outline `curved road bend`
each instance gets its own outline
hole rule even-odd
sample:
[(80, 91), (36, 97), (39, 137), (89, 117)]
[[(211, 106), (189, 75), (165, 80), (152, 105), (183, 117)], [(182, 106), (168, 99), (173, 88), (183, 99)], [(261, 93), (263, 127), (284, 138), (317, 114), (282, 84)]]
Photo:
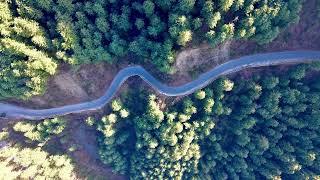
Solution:
[(246, 56), (232, 60), (220, 65), (201, 75), (196, 79), (183, 85), (175, 87), (170, 87), (162, 83), (156, 79), (148, 72), (144, 68), (137, 66), (128, 67), (123, 69), (116, 75), (108, 89), (106, 90), (104, 95), (98, 99), (82, 103), (47, 109), (38, 110), (25, 108), (3, 103), (0, 103), (0, 114), (5, 115), (6, 118), (21, 118), (33, 120), (37, 120), (74, 113), (79, 113), (84, 111), (95, 110), (102, 108), (108, 103), (109, 103), (113, 96), (124, 82), (130, 77), (135, 76), (139, 76), (151, 86), (160, 93), (169, 96), (176, 96), (187, 95), (206, 86), (220, 76), (225, 75), (242, 70), (247, 68), (267, 66), (289, 63), (299, 63), (315, 61), (320, 61), (320, 51), (287, 51), (283, 52), (279, 52), (259, 54), (248, 56)]

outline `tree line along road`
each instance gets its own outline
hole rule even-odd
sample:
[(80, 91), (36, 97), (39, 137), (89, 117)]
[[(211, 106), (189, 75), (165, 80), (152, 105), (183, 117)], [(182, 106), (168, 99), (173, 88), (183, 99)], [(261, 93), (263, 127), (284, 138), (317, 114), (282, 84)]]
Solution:
[(215, 67), (209, 71), (200, 75), (197, 79), (183, 85), (175, 87), (168, 86), (159, 81), (143, 68), (140, 66), (133, 66), (122, 69), (115, 77), (109, 87), (101, 97), (95, 100), (90, 101), (77, 104), (68, 105), (60, 107), (45, 109), (30, 109), (9, 104), (4, 103), (0, 103), (0, 116), (4, 118), (37, 120), (74, 113), (78, 113), (86, 111), (98, 110), (105, 106), (109, 102), (120, 87), (129, 77), (135, 76), (139, 76), (153, 88), (160, 93), (169, 96), (181, 96), (190, 94), (206, 86), (219, 77), (225, 75), (239, 71), (247, 68), (269, 66), (290, 63), (303, 63), (315, 61), (320, 61), (320, 51), (286, 51), (282, 52), (265, 53), (247, 56), (231, 60), (225, 63)]

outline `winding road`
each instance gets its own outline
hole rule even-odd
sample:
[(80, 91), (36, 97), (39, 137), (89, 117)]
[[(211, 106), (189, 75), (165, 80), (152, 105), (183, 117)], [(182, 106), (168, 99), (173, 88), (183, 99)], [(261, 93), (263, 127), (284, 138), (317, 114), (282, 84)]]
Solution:
[(225, 75), (242, 70), (246, 68), (258, 67), (275, 65), (289, 63), (301, 63), (315, 61), (320, 61), (320, 51), (287, 51), (283, 52), (279, 52), (259, 54), (248, 56), (246, 56), (232, 60), (220, 65), (201, 75), (196, 79), (183, 85), (175, 87), (170, 87), (162, 83), (156, 79), (148, 72), (140, 66), (133, 66), (122, 69), (115, 77), (103, 96), (95, 100), (82, 103), (47, 109), (42, 109), (38, 110), (21, 107), (4, 103), (0, 103), (0, 115), (4, 116), (5, 118), (37, 120), (74, 113), (78, 113), (86, 111), (97, 110), (103, 108), (108, 103), (109, 103), (114, 95), (123, 83), (130, 77), (135, 76), (139, 76), (153, 88), (162, 94), (169, 96), (176, 96), (187, 95), (206, 86), (214, 80), (223, 75)]

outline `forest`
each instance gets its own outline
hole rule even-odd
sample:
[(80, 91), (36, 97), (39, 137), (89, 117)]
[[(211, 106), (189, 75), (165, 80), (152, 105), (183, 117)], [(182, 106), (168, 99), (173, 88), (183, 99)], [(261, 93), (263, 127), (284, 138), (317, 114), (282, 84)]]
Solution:
[[(10, 120), (0, 117), (0, 179), (59, 179), (63, 180), (76, 179), (111, 179), (116, 176), (125, 179), (185, 179), (214, 180), (241, 179), (271, 179), (275, 180), (288, 179), (320, 179), (320, 82), (318, 78), (320, 74), (320, 63), (302, 63), (253, 69), (249, 69), (217, 79), (206, 87), (187, 96), (179, 97), (165, 97), (140, 84), (134, 79), (128, 82), (130, 87), (118, 93), (110, 104), (98, 111), (74, 114), (37, 121), (30, 121), (26, 119)], [(48, 90), (47, 82), (66, 66), (74, 71), (89, 64), (102, 64), (112, 68), (116, 65), (142, 65), (163, 79), (175, 73), (174, 66), (178, 52), (205, 44), (215, 49), (224, 43), (234, 41), (254, 43), (257, 49), (275, 40), (277, 36), (293, 23), (297, 24), (304, 0), (0, 0), (0, 101), (16, 102), (28, 104), (31, 97), (43, 95)], [(320, 0), (314, 12), (318, 12), (318, 17), (309, 17), (315, 25), (320, 16)], [(296, 29), (292, 29), (294, 33), (312, 30), (303, 24)], [(287, 31), (282, 39), (290, 38)], [(202, 71), (201, 67), (189, 71)]]
[(35, 95), (40, 95), (45, 92), (47, 79), (55, 74), (60, 64), (67, 63), (75, 66), (82, 64), (105, 62), (112, 64), (118, 63), (122, 59), (130, 59), (130, 62), (138, 64), (152, 63), (161, 72), (170, 73), (174, 72), (173, 66), (176, 53), (183, 48), (195, 46), (204, 43), (208, 43), (213, 47), (226, 41), (240, 39), (256, 41), (260, 44), (267, 43), (273, 40), (283, 28), (299, 20), (299, 15), (302, 5), (302, 0), (183, 0), (179, 1), (173, 0), (124, 0), (120, 1), (112, 0), (88, 0), (84, 1), (74, 0), (0, 0), (0, 99), (16, 98), (27, 99)]
[(180, 101), (172, 105), (148, 92), (140, 91), (131, 91), (132, 94), (125, 94), (111, 103), (111, 112), (97, 119), (90, 117), (85, 120), (91, 126), (95, 126), (98, 132), (99, 152), (103, 162), (112, 166), (114, 171), (127, 175), (132, 179), (290, 179), (318, 179), (320, 171), (320, 135), (320, 84), (316, 76), (309, 78), (307, 71), (318, 75), (320, 68), (320, 64), (303, 64), (289, 68), (288, 72), (278, 73), (271, 72), (262, 76), (255, 74), (250, 78), (239, 78), (233, 79), (221, 78), (206, 88), (184, 98)]

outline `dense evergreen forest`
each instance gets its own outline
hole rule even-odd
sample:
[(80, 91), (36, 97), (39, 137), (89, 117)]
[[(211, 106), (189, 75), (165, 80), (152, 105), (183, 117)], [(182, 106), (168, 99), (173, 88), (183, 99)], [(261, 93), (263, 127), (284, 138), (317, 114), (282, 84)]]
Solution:
[[(88, 115), (59, 117), (37, 121), (24, 120), (12, 123), (0, 131), (0, 179), (80, 179), (72, 152), (77, 151), (77, 145), (67, 138), (75, 130), (69, 127), (71, 121), (83, 120), (88, 126), (80, 124), (96, 133), (98, 150), (92, 150), (104, 164), (112, 167), (114, 172), (135, 179), (199, 179), (203, 180), (252, 179), (320, 179), (320, 82), (318, 78), (320, 69), (320, 63), (311, 64), (287, 65), (288, 70), (281, 72), (276, 69), (262, 72), (250, 72), (247, 77), (234, 76), (220, 78), (205, 88), (187, 96), (175, 99), (158, 97), (146, 89), (132, 88), (111, 102), (110, 107), (89, 117)], [(123, 60), (135, 64), (151, 64), (162, 73), (174, 73), (173, 67), (177, 53), (185, 48), (207, 43), (213, 48), (224, 42), (234, 40), (247, 40), (262, 44), (272, 42), (283, 29), (299, 20), (299, 13), (305, 0), (0, 0), (0, 100), (15, 98), (25, 100), (45, 92), (48, 79), (58, 71), (59, 65), (64, 63), (73, 66), (92, 63), (102, 63), (115, 64)], [(318, 8), (320, 18), (320, 2)]]
[(317, 78), (318, 74), (312, 78), (306, 76), (306, 71), (319, 74), (313, 70), (320, 70), (320, 64), (302, 64), (278, 75), (273, 72), (262, 76), (256, 74), (249, 78), (243, 78), (232, 80), (225, 78), (221, 78), (208, 87), (193, 94), (174, 104), (165, 102), (153, 95), (142, 91), (133, 91), (119, 99), (114, 100), (111, 105), (111, 112), (99, 119), (90, 117), (86, 120), (87, 124), (96, 127), (99, 133), (98, 138), (101, 158), (103, 162), (112, 166), (116, 172), (128, 175), (133, 179), (282, 179), (318, 179), (320, 172), (320, 82)]
[(0, 0), (0, 100), (12, 97), (26, 99), (34, 95), (42, 94), (45, 90), (46, 82), (49, 76), (54, 75), (60, 62), (76, 64), (104, 62), (115, 63), (120, 59), (126, 58), (135, 63), (150, 62), (163, 72), (173, 72), (172, 65), (175, 60), (175, 55), (177, 51), (186, 46), (207, 42), (214, 47), (218, 44), (233, 39), (247, 39), (256, 41), (260, 43), (267, 43), (271, 41), (277, 36), (281, 29), (286, 27), (289, 23), (298, 21), (298, 14), (301, 9), (302, 0), (179, 0), (95, 0), (89, 0), (85, 1), (73, 0)]

